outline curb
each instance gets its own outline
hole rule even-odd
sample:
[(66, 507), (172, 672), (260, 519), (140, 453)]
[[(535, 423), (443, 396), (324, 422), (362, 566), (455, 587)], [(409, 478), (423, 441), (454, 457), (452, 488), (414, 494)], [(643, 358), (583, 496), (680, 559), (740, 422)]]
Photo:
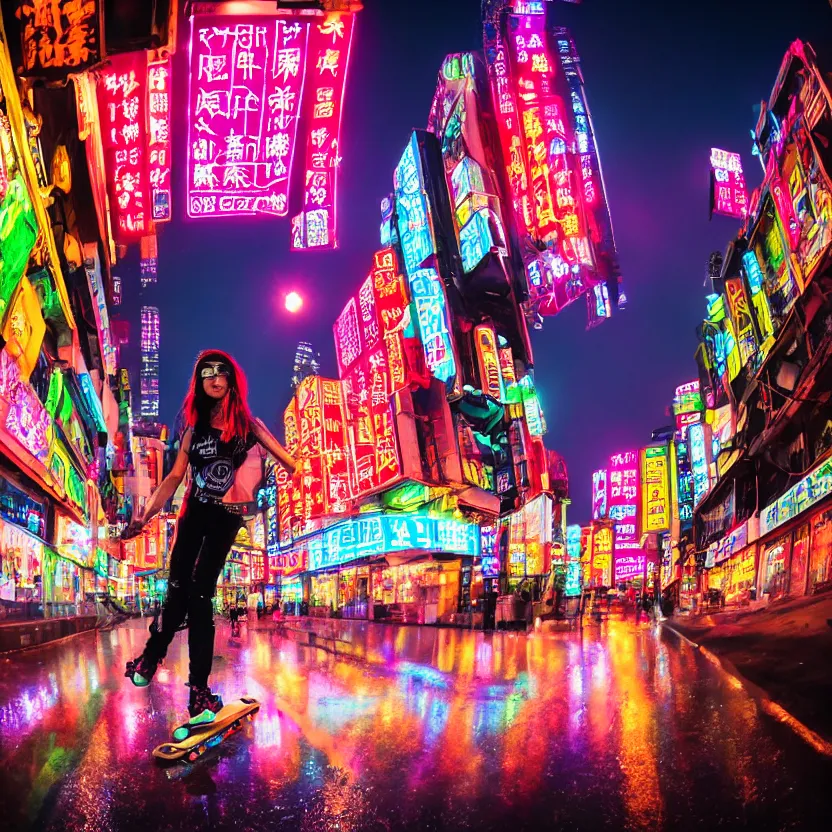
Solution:
[(707, 648), (693, 641), (670, 624), (663, 622), (662, 627), (668, 630), (692, 647), (700, 651), (701, 655), (727, 675), (735, 687), (745, 690), (758, 705), (762, 711), (790, 728), (798, 736), (820, 754), (832, 757), (832, 742), (825, 739), (807, 726), (770, 697), (764, 690), (743, 676), (732, 662), (719, 656)]

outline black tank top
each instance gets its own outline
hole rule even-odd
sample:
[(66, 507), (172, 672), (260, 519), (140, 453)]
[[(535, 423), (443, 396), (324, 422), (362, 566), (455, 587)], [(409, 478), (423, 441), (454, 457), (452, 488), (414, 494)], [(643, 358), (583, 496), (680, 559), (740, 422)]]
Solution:
[(246, 458), (248, 451), (257, 443), (253, 432), (249, 432), (245, 440), (238, 437), (229, 442), (221, 441), (221, 429), (199, 426), (194, 429), (188, 454), (193, 480), (191, 488), (191, 495), (201, 502), (220, 503), (233, 484), (236, 471), (241, 467)]

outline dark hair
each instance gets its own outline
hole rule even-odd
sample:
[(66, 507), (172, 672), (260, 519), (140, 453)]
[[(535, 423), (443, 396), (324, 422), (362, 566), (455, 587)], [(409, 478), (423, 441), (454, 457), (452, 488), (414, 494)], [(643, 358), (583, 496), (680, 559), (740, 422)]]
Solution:
[(222, 362), (229, 367), (229, 390), (222, 402), (224, 427), (221, 439), (227, 443), (236, 437), (245, 438), (251, 429), (252, 419), (248, 403), (248, 386), (246, 376), (236, 361), (227, 353), (217, 350), (208, 350), (200, 353), (197, 358), (192, 375), (190, 386), (182, 406), (182, 414), (185, 425), (191, 428), (210, 423), (211, 411), (216, 402), (205, 393), (200, 371), (210, 362)]

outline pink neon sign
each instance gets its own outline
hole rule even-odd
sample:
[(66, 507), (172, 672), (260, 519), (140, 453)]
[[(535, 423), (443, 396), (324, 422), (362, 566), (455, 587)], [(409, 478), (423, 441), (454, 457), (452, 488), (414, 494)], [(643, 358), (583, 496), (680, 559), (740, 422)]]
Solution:
[(305, 74), (309, 24), (290, 18), (200, 16), (191, 19), (188, 196), (188, 214), (192, 217), (266, 214), (277, 216), (287, 216), (289, 188)]
[(309, 69), (310, 83), (308, 112), (309, 130), (307, 139), (303, 205), (303, 211), (293, 219), (292, 249), (323, 248), (337, 248), (337, 169), (340, 163), (339, 141), (344, 92), (354, 26), (354, 16), (350, 14), (331, 14), (321, 24), (312, 24), (309, 42)]
[(746, 217), (748, 212), (748, 201), (747, 190), (740, 155), (715, 148), (711, 149), (711, 173), (713, 181), (713, 202), (712, 209), (714, 213), (742, 219)]
[(611, 456), (608, 471), (608, 516), (615, 524), (615, 551), (639, 548), (639, 527), (638, 518), (640, 477), (638, 453), (630, 451)]
[(172, 82), (171, 60), (167, 58), (161, 61), (149, 63), (147, 88), (148, 98), (148, 174), (153, 222), (169, 221), (171, 217), (171, 89)]

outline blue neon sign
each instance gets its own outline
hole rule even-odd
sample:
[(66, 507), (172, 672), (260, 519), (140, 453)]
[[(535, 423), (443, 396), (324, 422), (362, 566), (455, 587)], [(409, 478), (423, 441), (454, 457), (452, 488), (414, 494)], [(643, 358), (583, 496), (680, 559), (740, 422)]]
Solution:
[(308, 570), (313, 571), (341, 564), (358, 559), (414, 550), (478, 557), (481, 553), (480, 526), (451, 519), (435, 518), (420, 515), (378, 515), (366, 517), (358, 517), (331, 527), (301, 544), (308, 550)]

